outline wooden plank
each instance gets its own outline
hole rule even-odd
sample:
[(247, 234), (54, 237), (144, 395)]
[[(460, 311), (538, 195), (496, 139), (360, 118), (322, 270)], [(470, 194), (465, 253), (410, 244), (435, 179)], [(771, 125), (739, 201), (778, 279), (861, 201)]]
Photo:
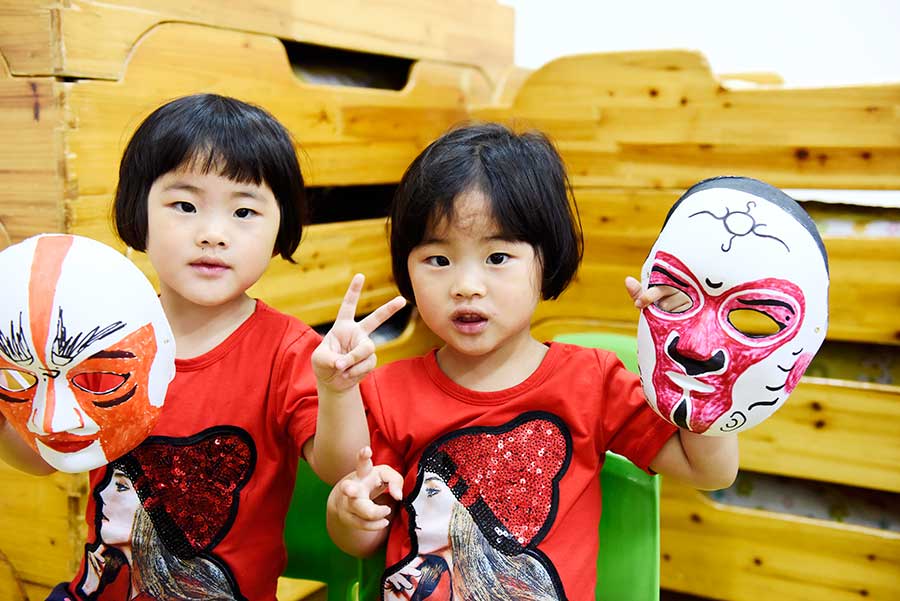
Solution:
[(362, 273), (367, 277), (357, 311), (362, 314), (373, 310), (398, 294), (392, 278), (390, 260), (383, 219), (367, 220), (309, 226), (295, 258), (296, 266), (279, 259), (274, 259), (265, 275), (249, 292), (283, 311), (297, 316), (307, 323), (314, 325), (333, 321), (351, 279), (356, 272)]
[(53, 74), (53, 65), (59, 58), (59, 47), (56, 43), (59, 24), (56, 13), (51, 3), (45, 0), (0, 0), (0, 54), (5, 55), (8, 63), (12, 65), (12, 72), (18, 75), (47, 76)]
[(700, 493), (671, 479), (664, 479), (662, 488), (661, 511), (661, 587), (671, 590), (737, 601), (753, 601), (776, 598), (780, 601), (855, 601), (861, 598), (884, 601), (894, 600), (900, 587), (900, 533), (723, 505), (711, 501)]
[(48, 586), (53, 586), (72, 577), (81, 558), (86, 530), (84, 519), (88, 482), (86, 474), (75, 475), (58, 473), (47, 477), (36, 477), (19, 472), (0, 461), (0, 487), (4, 492), (0, 499), (0, 530), (2, 534), (2, 549), (23, 582)]
[(15, 78), (10, 75), (4, 59), (0, 55), (0, 138), (6, 142), (0, 146), (0, 176), (4, 180), (0, 190), (0, 220), (10, 240), (16, 242), (38, 233), (64, 231), (65, 224), (63, 190), (62, 136), (60, 131), (62, 124), (58, 84), (51, 78)]
[(900, 438), (897, 434), (897, 425), (900, 421), (900, 387), (804, 377), (787, 402), (767, 421), (741, 435), (741, 467), (749, 470), (895, 492), (900, 492)]
[(409, 322), (400, 336), (377, 347), (377, 357), (379, 365), (383, 365), (399, 359), (424, 355), (434, 348), (438, 348), (444, 344), (423, 322), (414, 309)]
[[(515, 98), (509, 107), (477, 107), (473, 112), (477, 118), (501, 120), (545, 130), (554, 137), (569, 168), (575, 187), (661, 187), (684, 188), (703, 178), (726, 173), (738, 173), (762, 179), (778, 186), (863, 189), (900, 189), (900, 85), (863, 86), (809, 90), (775, 88), (746, 90), (726, 88), (713, 76), (701, 54), (687, 52), (649, 51), (586, 55), (557, 59), (534, 72), (524, 83), (514, 82)], [(496, 97), (512, 95), (498, 90)]]
[(9, 601), (27, 601), (28, 597), (23, 585), (13, 565), (9, 561), (5, 554), (0, 550), (0, 598)]
[(283, 39), (387, 55), (474, 65), (494, 80), (513, 60), (513, 9), (491, 0), (396, 0), (373, 5), (355, 0), (324, 2), (307, 2), (303, 0), (254, 0), (238, 3), (221, 3), (214, 0), (203, 0), (187, 3), (176, 0), (73, 0), (65, 3), (31, 0), (23, 6), (15, 0), (2, 0), (0, 14), (15, 17), (2, 19), (0, 49), (9, 56), (13, 72), (18, 75), (51, 75), (107, 79), (119, 79), (124, 72), (124, 64), (134, 45), (143, 34), (160, 23), (179, 22), (271, 35)]
[(143, 117), (167, 99), (204, 90), (234, 96), (265, 107), (287, 126), (300, 145), (305, 176), (309, 185), (340, 185), (395, 182), (418, 152), (438, 134), (465, 115), (465, 99), (487, 95), (490, 90), (479, 73), (469, 68), (430, 63), (418, 64), (406, 89), (399, 92), (322, 86), (301, 82), (293, 75), (280, 42), (274, 38), (180, 24), (161, 25), (145, 36), (131, 57), (126, 76), (122, 82), (82, 81), (70, 85), (69, 107), (76, 125), (66, 138), (72, 151), (70, 169), (76, 175), (79, 194), (83, 196), (113, 195), (120, 155), (128, 139)]

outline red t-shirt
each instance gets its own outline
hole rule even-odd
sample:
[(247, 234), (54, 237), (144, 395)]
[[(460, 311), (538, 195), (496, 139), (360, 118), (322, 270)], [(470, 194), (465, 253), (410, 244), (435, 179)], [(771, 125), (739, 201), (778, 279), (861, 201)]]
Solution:
[[(437, 599), (465, 597), (463, 588), (513, 599), (518, 586), (545, 593), (533, 598), (594, 600), (601, 497), (599, 473), (607, 450), (622, 454), (644, 470), (677, 429), (657, 416), (646, 402), (637, 376), (627, 371), (613, 353), (553, 342), (539, 368), (520, 385), (497, 392), (475, 392), (457, 385), (440, 370), (434, 353), (381, 367), (361, 384), (368, 410), (375, 462), (393, 465), (404, 477), (404, 500), (393, 521), (388, 540), (384, 599)], [(449, 586), (441, 583), (447, 565), (454, 573)]]
[(168, 389), (165, 406), (150, 438), (123, 458), (90, 473), (92, 493), (87, 508), (88, 533), (85, 560), (69, 588), (76, 599), (85, 599), (95, 590), (100, 594), (89, 599), (127, 601), (128, 584), (121, 586), (120, 572), (135, 572), (138, 576), (129, 579), (135, 591), (149, 598), (168, 599), (182, 598), (168, 586), (192, 590), (193, 598), (275, 600), (276, 582), (286, 563), (283, 532), (302, 446), (315, 432), (317, 405), (315, 381), (309, 360), (321, 337), (308, 326), (257, 301), (256, 311), (218, 347), (198, 357), (176, 361), (176, 375)]

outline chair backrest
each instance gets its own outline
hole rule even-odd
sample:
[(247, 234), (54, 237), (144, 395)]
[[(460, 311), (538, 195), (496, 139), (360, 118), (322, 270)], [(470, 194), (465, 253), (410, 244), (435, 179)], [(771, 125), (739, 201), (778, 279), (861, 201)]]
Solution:
[[(597, 601), (659, 601), (659, 568), (660, 550), (659, 517), (660, 476), (650, 476), (624, 457), (608, 452), (601, 472), (602, 510), (599, 532), (600, 542), (596, 596)], [(559, 334), (554, 340), (582, 346), (601, 348), (615, 352), (629, 370), (637, 373), (637, 348), (635, 337), (606, 333)]]

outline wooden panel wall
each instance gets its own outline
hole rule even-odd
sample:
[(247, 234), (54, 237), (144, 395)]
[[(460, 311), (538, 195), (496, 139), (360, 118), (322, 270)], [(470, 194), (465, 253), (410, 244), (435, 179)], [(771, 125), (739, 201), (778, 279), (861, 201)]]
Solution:
[(124, 73), (126, 59), (137, 40), (150, 29), (163, 22), (180, 22), (265, 34), (284, 39), (388, 55), (478, 66), (493, 81), (513, 61), (513, 9), (491, 0), (399, 0), (388, 2), (363, 2), (356, 0), (333, 0), (325, 3), (300, 0), (247, 0), (240, 2), (157, 0), (70, 0), (62, 3), (45, 0), (1, 0), (0, 5), (0, 51), (7, 55), (13, 75), (57, 75), (118, 80)]
[(575, 187), (669, 188), (682, 191), (702, 178), (732, 173), (758, 178), (780, 187), (875, 189), (900, 189), (900, 85), (814, 89), (779, 89), (731, 90), (719, 84), (700, 53), (681, 51), (648, 51), (573, 56), (559, 59), (534, 72), (518, 89), (515, 100), (507, 107), (487, 107), (475, 111), (476, 116), (533, 125), (553, 135), (565, 157)]

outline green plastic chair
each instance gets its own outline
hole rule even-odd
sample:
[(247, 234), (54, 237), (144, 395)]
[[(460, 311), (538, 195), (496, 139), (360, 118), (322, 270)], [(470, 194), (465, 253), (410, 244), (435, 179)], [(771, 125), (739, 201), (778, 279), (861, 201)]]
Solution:
[[(620, 455), (608, 452), (601, 472), (602, 504), (596, 597), (597, 601), (659, 601), (659, 569), (660, 547), (659, 518), (660, 476), (651, 476)], [(604, 333), (577, 333), (557, 336), (554, 340), (582, 346), (601, 348), (615, 352), (628, 370), (638, 373), (636, 338), (629, 336)]]
[(344, 553), (334, 545), (327, 533), (326, 522), (326, 504), (331, 487), (319, 479), (306, 462), (300, 460), (293, 496), (286, 519), (284, 535), (288, 558), (284, 575), (293, 578), (319, 581), (327, 584), (327, 601), (357, 601), (357, 584), (362, 576), (362, 561)]

